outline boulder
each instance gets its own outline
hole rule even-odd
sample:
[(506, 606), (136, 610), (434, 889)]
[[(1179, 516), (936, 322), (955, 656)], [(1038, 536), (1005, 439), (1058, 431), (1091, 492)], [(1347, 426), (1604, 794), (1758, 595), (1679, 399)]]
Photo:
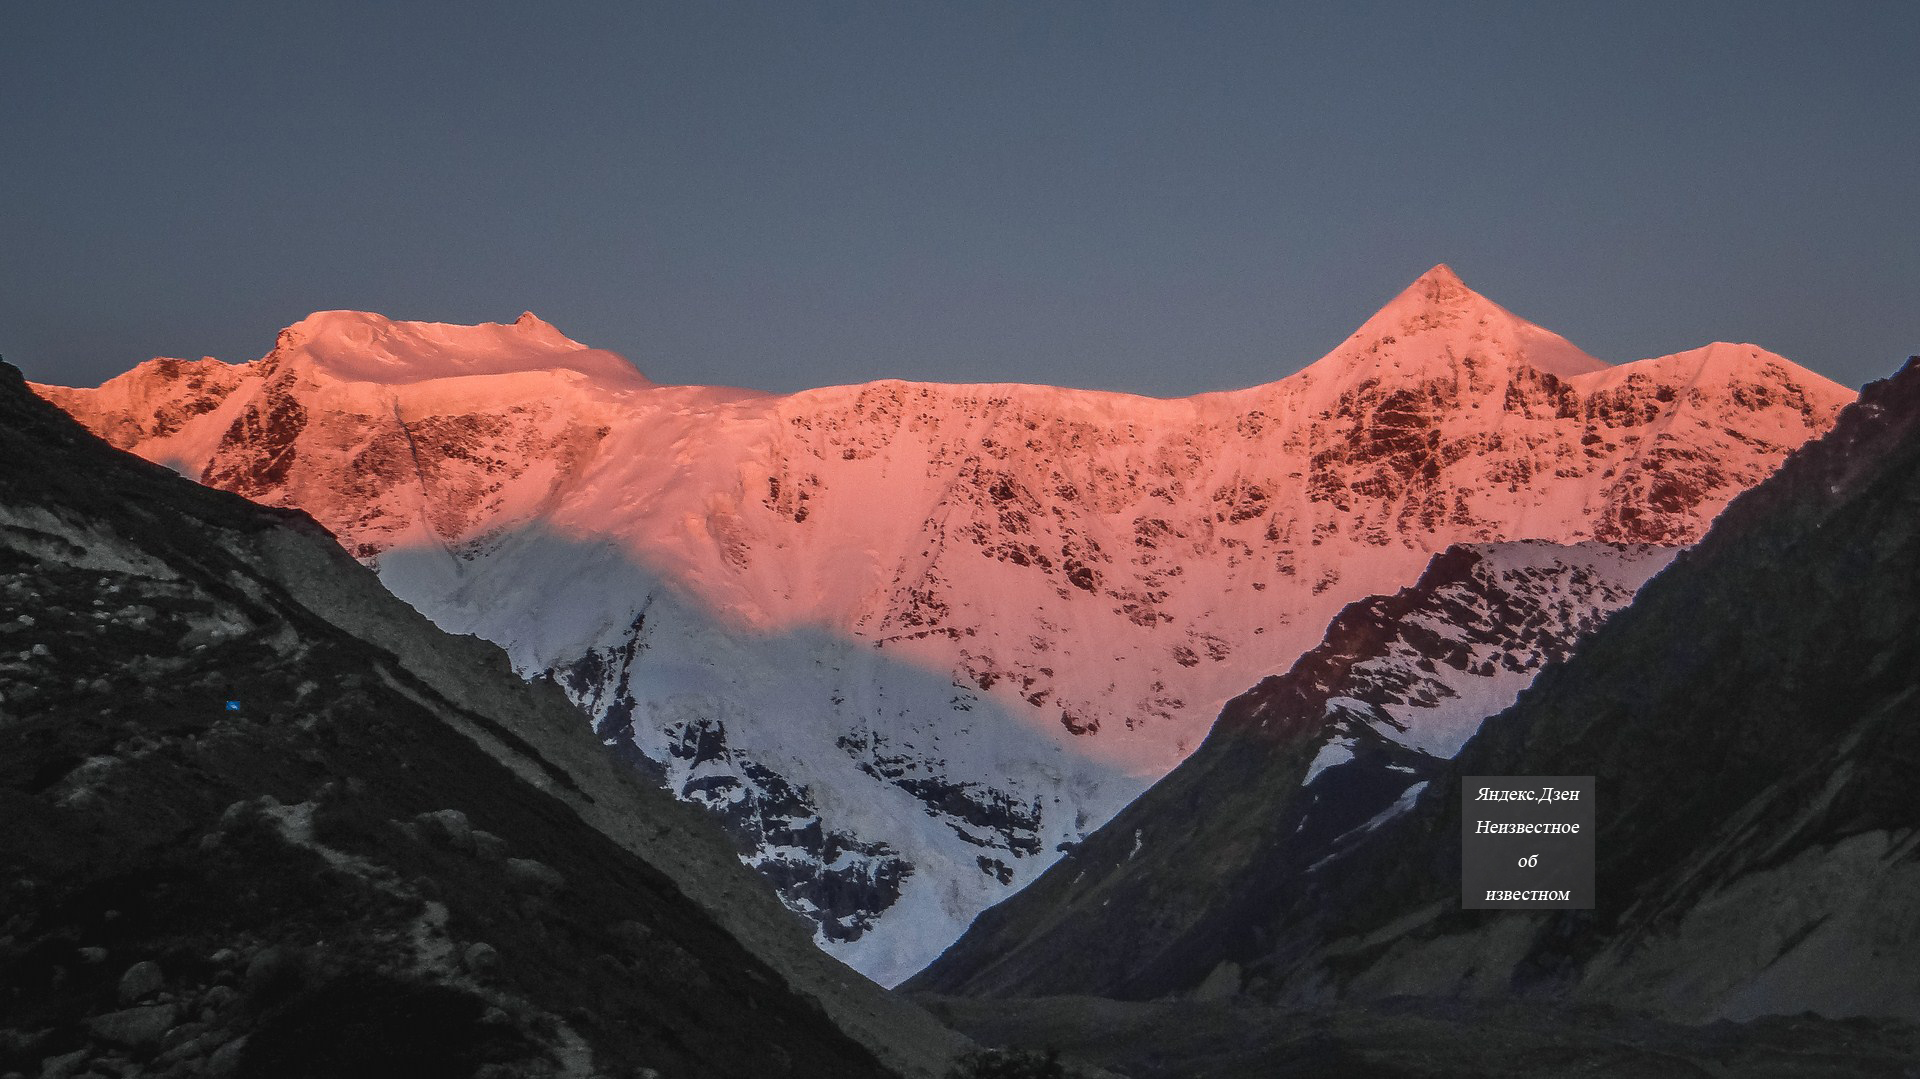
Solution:
[(172, 1003), (137, 1007), (108, 1013), (89, 1019), (87, 1025), (92, 1034), (103, 1041), (133, 1049), (146, 1049), (158, 1045), (167, 1032), (174, 1026), (178, 1016), (178, 1009)]
[(119, 1000), (124, 1004), (136, 1003), (151, 997), (161, 991), (165, 983), (163, 972), (157, 963), (149, 960), (136, 963), (124, 972), (119, 982), (118, 989)]
[(523, 890), (539, 892), (557, 892), (565, 886), (564, 877), (556, 870), (542, 862), (533, 859), (511, 858), (505, 862), (507, 877), (510, 884)]
[(414, 819), (421, 827), (425, 836), (438, 844), (462, 853), (471, 854), (476, 850), (473, 830), (467, 817), (463, 812), (455, 809), (444, 809), (416, 815)]

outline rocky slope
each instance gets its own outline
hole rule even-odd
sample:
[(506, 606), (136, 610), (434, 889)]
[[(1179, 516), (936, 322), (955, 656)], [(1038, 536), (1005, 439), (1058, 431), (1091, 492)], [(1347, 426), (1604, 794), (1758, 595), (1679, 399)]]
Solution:
[[(1700, 545), (1682, 554), (1560, 666), (1549, 668), (1513, 707), (1494, 717), (1404, 810), (1360, 837), (1326, 865), (1293, 873), (1264, 908), (1239, 911), (1236, 938), (1219, 933), (1186, 969), (1231, 963), (1235, 990), (1291, 1003), (1395, 996), (1521, 998), (1625, 1008), (1689, 1022), (1806, 1013), (1920, 1020), (1920, 802), (1910, 796), (1920, 754), (1920, 358), (1889, 380), (1869, 385), (1828, 435), (1789, 459), (1775, 477), (1733, 502)], [(1597, 909), (1527, 913), (1460, 910), (1458, 901), (1460, 775), (1597, 775)], [(1188, 851), (1198, 870), (1230, 850)]]
[(1030, 1051), (1058, 1050), (1069, 1066), (1100, 1067), (1136, 1079), (1537, 1079), (1542, 1076), (1579, 1076), (1583, 1079), (1698, 1079), (1703, 1076), (1775, 1079), (1910, 1079), (1920, 1054), (1920, 1028), (1890, 1020), (1825, 1020), (1807, 1015), (1696, 1025), (1659, 1020), (1602, 1007), (1588, 1009), (1513, 1000), (1472, 1001), (1402, 998), (1361, 1006), (1295, 1008), (1250, 1002), (1178, 1000), (1135, 1002), (1082, 997), (997, 999), (971, 997), (928, 1000), (938, 1015), (986, 1045)]
[(1560, 661), (1674, 555), (1673, 548), (1532, 542), (1456, 546), (1437, 556), (1412, 586), (1350, 605), (1331, 622), (1326, 639), (1289, 668), (1229, 702), (1202, 747), (1026, 890), (980, 916), (959, 941), (907, 987), (938, 992), (1009, 996), (1075, 994), (1145, 1000), (1199, 989), (1207, 996), (1238, 992), (1236, 961), (1256, 945), (1262, 917), (1307, 875), (1333, 865), (1353, 843), (1411, 805), (1487, 717), (1505, 707), (1549, 664)]
[(782, 396), (652, 384), (611, 355), (582, 347), (528, 315), (512, 325), (452, 327), (331, 311), (287, 329), (272, 354), (248, 366), (158, 360), (94, 390), (42, 390), (111, 441), (217, 487), (312, 513), (400, 595), (445, 627), (500, 642), (523, 674), (553, 673), (611, 744), (679, 794), (721, 812), (744, 855), (774, 879), (834, 953), (888, 983), (925, 964), (985, 906), (1023, 886), (1198, 744), (1225, 700), (1312, 646), (1345, 603), (1400, 587), (1449, 544), (1531, 539), (1679, 545), (1696, 540), (1720, 506), (1829, 423), (1850, 392), (1751, 346), (1723, 345), (1610, 367), (1478, 296), (1439, 266), (1391, 302), (1334, 352), (1293, 377), (1245, 391), (1172, 401), (1024, 386), (940, 386), (886, 382)]
[(496, 646), (449, 636), (389, 594), (304, 514), (259, 507), (111, 449), (29, 392), (13, 368), (0, 367), (0, 820), (0, 1072), (48, 1075), (848, 1075), (941, 1074), (953, 1040), (935, 1023), (821, 954), (710, 821), (611, 762), (555, 686), (517, 678)]

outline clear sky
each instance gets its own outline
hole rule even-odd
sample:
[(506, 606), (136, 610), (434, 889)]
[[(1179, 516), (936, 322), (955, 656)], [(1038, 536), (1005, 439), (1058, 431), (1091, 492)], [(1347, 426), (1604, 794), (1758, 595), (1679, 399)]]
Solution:
[(155, 354), (257, 359), (279, 328), (316, 309), (353, 308), (430, 321), (505, 321), (530, 308), (582, 342), (623, 352), (655, 380), (790, 389), (884, 378), (1035, 382), (1175, 395), (1272, 381), (1326, 352), (1402, 286), (1439, 261), (1494, 300), (1615, 362), (1723, 340), (1757, 342), (1851, 385), (1889, 372), (1920, 343), (1920, 5), (1908, 2), (1238, 4), (1022, 3), (8, 3), (0, 14), (0, 352), (39, 380), (89, 385)]

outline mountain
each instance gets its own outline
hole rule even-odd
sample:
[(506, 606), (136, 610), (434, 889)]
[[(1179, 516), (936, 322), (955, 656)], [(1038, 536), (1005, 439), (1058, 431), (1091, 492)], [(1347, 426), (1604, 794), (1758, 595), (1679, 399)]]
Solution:
[(1023, 886), (1197, 746), (1226, 700), (1309, 649), (1345, 604), (1402, 587), (1451, 544), (1524, 540), (1680, 545), (1695, 541), (1724, 503), (1829, 424), (1851, 392), (1750, 345), (1723, 345), (1610, 367), (1477, 295), (1436, 266), (1318, 363), (1265, 387), (1172, 401), (1032, 386), (877, 383), (772, 397), (741, 390), (661, 386), (535, 320), (462, 328), (331, 311), (294, 325), (254, 364), (156, 360), (93, 390), (40, 389), (108, 440), (218, 488), (311, 513), (398, 594), (447, 629), (500, 643), (523, 675), (551, 674), (594, 721), (603, 741), (677, 793), (719, 812), (745, 856), (815, 922), (822, 945), (887, 984), (931, 961), (982, 909)]
[(17, 1074), (304, 1076), (365, 1075), (941, 1075), (954, 1039), (930, 1019), (823, 955), (712, 822), (610, 760), (557, 687), (518, 678), (497, 646), (446, 634), (392, 595), (303, 513), (260, 507), (110, 448), (28, 391), (13, 367), (0, 371), (0, 821), (0, 1073)]
[(1412, 586), (1350, 604), (1330, 624), (1326, 638), (1289, 668), (1229, 702), (1202, 747), (1025, 890), (981, 915), (960, 940), (905, 988), (935, 992), (1016, 997), (1074, 994), (1145, 1000), (1196, 990), (1238, 990), (1233, 960), (1255, 945), (1244, 939), (1305, 875), (1326, 869), (1350, 844), (1413, 804), (1486, 717), (1506, 707), (1546, 666), (1571, 656), (1578, 643), (1674, 556), (1674, 548), (1523, 542), (1454, 546), (1434, 558)]
[[(1199, 812), (1209, 820), (1178, 823), (1205, 843), (1147, 845), (1125, 879), (1247, 881), (1177, 930), (1188, 955), (1145, 954), (1139, 973), (1120, 963), (1077, 980), (1082, 991), (1202, 989), (1294, 1004), (1398, 998), (1519, 1000), (1620, 1009), (1690, 1023), (1800, 1014), (1920, 1020), (1920, 843), (1920, 803), (1911, 794), (1920, 749), (1920, 356), (1892, 378), (1868, 386), (1827, 435), (1793, 455), (1774, 477), (1732, 502), (1710, 531), (1507, 708), (1486, 721), (1458, 755), (1312, 865), (1287, 856), (1286, 841), (1235, 845), (1227, 818), (1262, 785), (1296, 783), (1312, 745), (1285, 731), (1313, 662), (1241, 699), (1201, 750), (1126, 812), (1156, 823)], [(1460, 909), (1461, 776), (1597, 776), (1597, 897), (1594, 910), (1525, 912)], [(1042, 893), (1079, 903), (1076, 939), (1125, 939), (1136, 917), (1051, 886), (1071, 863), (987, 917), (922, 981), (933, 986), (1010, 993), (1050, 981), (1040, 966), (1059, 959), (1067, 932), (1009, 932), (1073, 913), (1036, 909)], [(1119, 819), (1085, 844), (1101, 873), (1130, 838)], [(1241, 767), (1227, 749), (1265, 733), (1269, 716), (1281, 747)]]

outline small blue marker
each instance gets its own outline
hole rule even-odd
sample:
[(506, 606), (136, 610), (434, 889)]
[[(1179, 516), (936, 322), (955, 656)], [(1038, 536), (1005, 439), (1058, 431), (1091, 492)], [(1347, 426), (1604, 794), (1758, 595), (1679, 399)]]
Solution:
[(236, 712), (240, 711), (240, 702), (236, 700), (230, 700), (225, 703), (225, 710), (229, 712)]

